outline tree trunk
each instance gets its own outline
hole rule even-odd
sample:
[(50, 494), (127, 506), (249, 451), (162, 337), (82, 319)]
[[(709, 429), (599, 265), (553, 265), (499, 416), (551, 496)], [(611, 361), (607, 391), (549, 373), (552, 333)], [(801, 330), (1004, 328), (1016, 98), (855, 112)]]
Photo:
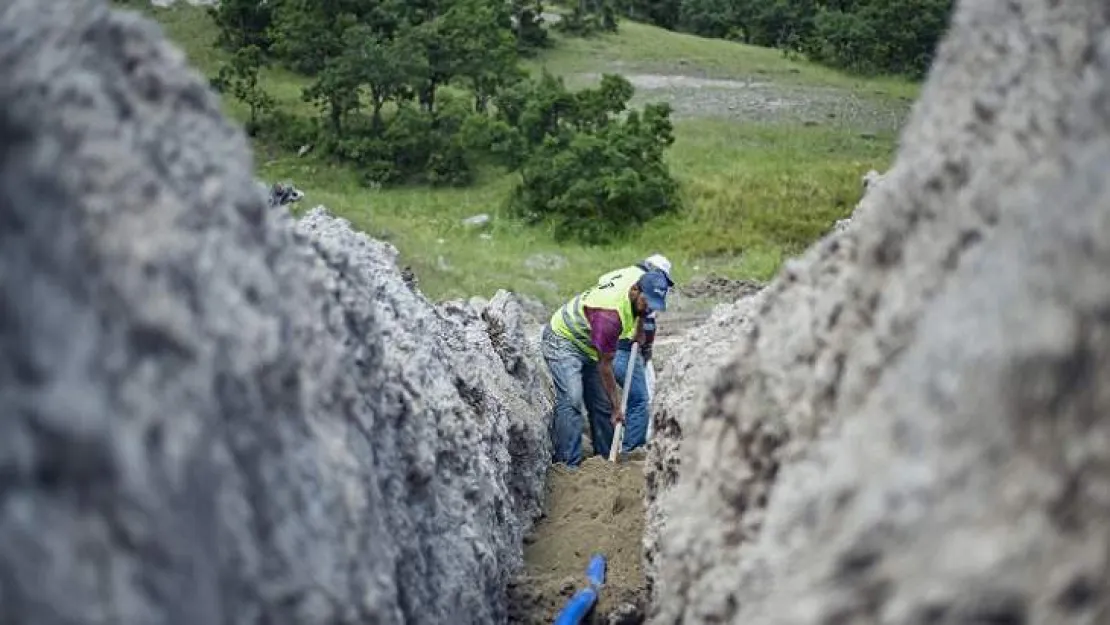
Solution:
[(331, 101), (329, 105), (330, 107), (330, 118), (331, 124), (335, 133), (340, 134), (342, 130), (342, 113), (340, 108), (335, 101)]
[(435, 80), (431, 80), (422, 88), (419, 97), (419, 101), (423, 109), (429, 113), (434, 113), (435, 99), (437, 83)]

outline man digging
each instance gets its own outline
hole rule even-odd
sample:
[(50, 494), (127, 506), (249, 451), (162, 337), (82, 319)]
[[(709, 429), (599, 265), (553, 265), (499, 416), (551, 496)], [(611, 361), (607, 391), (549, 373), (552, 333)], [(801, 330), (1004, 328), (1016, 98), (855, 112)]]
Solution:
[(654, 270), (646, 272), (628, 269), (607, 273), (608, 280), (584, 291), (556, 310), (543, 332), (542, 351), (551, 373), (555, 388), (555, 408), (550, 430), (553, 446), (553, 462), (576, 467), (582, 462), (581, 442), (583, 419), (580, 406), (585, 404), (594, 452), (604, 457), (609, 455), (615, 424), (625, 421), (613, 365), (620, 340), (635, 338), (643, 318), (650, 313), (664, 311), (670, 280), (663, 272)]
[[(622, 338), (618, 343), (618, 350), (613, 363), (613, 374), (618, 381), (625, 380), (632, 353), (632, 342), (639, 342), (639, 366), (634, 367), (630, 385), (627, 395), (627, 405), (623, 406), (625, 419), (625, 428), (621, 449), (621, 453), (627, 453), (647, 443), (648, 427), (650, 416), (650, 394), (648, 388), (648, 371), (652, 355), (652, 348), (656, 331), (656, 311), (652, 310), (641, 318), (641, 327), (635, 338)], [(616, 270), (600, 277), (598, 281), (599, 285), (608, 282), (621, 272), (628, 272), (638, 275), (652, 271), (660, 271), (667, 279), (668, 288), (673, 288), (674, 284), (671, 274), (672, 266), (668, 258), (660, 254), (655, 254), (629, 267)]]

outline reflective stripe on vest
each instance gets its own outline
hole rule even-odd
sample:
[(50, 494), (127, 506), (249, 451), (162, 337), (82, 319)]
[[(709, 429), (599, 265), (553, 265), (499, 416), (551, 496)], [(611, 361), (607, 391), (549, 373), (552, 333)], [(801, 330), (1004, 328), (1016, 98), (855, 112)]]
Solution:
[(572, 338), (588, 343), (590, 339), (590, 328), (588, 320), (584, 313), (583, 298), (589, 291), (578, 295), (574, 299), (563, 306), (558, 311), (565, 327), (569, 331)]
[(623, 329), (619, 338), (629, 338), (634, 335), (636, 328), (631, 302), (628, 297), (628, 291), (639, 279), (643, 272), (638, 269), (634, 272), (624, 272), (619, 270), (606, 275), (608, 280), (578, 295), (558, 309), (551, 317), (550, 325), (556, 333), (572, 341), (593, 360), (598, 360), (599, 356), (591, 342), (589, 322), (585, 315), (585, 308), (606, 309), (618, 311)]

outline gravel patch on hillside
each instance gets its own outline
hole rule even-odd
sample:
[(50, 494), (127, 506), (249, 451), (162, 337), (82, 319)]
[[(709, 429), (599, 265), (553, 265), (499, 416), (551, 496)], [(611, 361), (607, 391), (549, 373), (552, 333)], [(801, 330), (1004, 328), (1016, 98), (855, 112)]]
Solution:
[[(795, 123), (812, 126), (829, 126), (849, 129), (863, 133), (896, 132), (908, 113), (911, 103), (900, 99), (865, 95), (842, 88), (784, 84), (765, 80), (747, 79), (735, 80), (699, 77), (678, 73), (638, 73), (620, 71), (637, 88), (631, 104), (638, 106), (651, 102), (665, 101), (674, 108), (674, 119), (709, 118), (766, 123)], [(598, 83), (601, 72), (578, 74), (574, 82), (583, 86)]]

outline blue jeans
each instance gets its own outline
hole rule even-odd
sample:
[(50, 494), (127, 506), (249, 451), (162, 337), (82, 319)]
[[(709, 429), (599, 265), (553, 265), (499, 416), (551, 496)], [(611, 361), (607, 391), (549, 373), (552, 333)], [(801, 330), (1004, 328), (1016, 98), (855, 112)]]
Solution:
[[(625, 410), (625, 428), (621, 451), (625, 453), (646, 444), (647, 426), (650, 418), (645, 365), (642, 357), (638, 353)], [(617, 351), (613, 364), (613, 369), (618, 385), (623, 386), (631, 353), (631, 348), (623, 346)]]
[(549, 432), (553, 446), (552, 462), (577, 467), (582, 461), (582, 450), (583, 416), (581, 407), (584, 403), (589, 419), (593, 448), (596, 454), (607, 456), (612, 441), (611, 406), (600, 377), (598, 363), (592, 360), (571, 341), (554, 333), (549, 326), (545, 326), (541, 346), (542, 352), (552, 377), (555, 389), (555, 400), (554, 413)]

